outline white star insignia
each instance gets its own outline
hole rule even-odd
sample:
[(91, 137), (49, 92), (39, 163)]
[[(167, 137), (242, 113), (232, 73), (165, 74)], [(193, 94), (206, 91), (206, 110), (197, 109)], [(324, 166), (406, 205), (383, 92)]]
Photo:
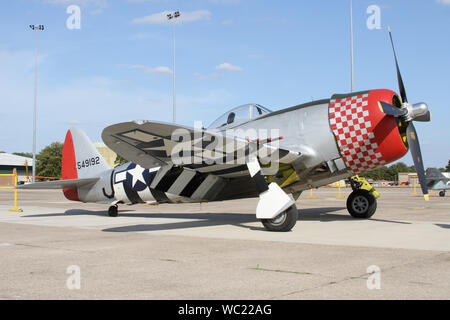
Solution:
[(146, 169), (143, 168), (138, 165), (136, 165), (136, 167), (132, 169), (127, 172), (128, 173), (132, 176), (132, 187), (134, 188), (137, 182), (137, 181), (141, 181), (144, 184), (146, 184), (145, 180), (143, 176), (143, 173)]

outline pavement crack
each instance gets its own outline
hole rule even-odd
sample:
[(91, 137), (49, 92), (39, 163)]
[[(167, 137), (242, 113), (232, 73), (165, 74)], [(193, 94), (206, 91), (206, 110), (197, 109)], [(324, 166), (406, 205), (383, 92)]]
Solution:
[(272, 269), (262, 268), (258, 266), (254, 268), (248, 268), (251, 270), (264, 271), (269, 272), (286, 273), (302, 275), (313, 275), (312, 273), (308, 272), (295, 271), (278, 269)]
[(67, 251), (72, 252), (90, 252), (90, 251), (75, 249), (62, 248), (58, 247), (44, 246), (40, 245), (36, 245), (21, 243), (15, 243), (16, 246), (20, 246), (34, 248), (48, 249), (59, 250)]
[[(294, 291), (283, 294), (278, 297), (274, 297), (268, 298), (271, 300), (278, 299), (292, 295), (301, 293), (314, 290), (324, 288), (333, 285), (340, 284), (346, 281), (352, 280), (363, 279), (367, 279), (370, 275), (369, 273), (365, 273), (358, 276), (349, 276), (344, 278), (340, 280), (332, 281), (313, 287)], [(417, 259), (417, 260), (388, 267), (380, 269), (381, 273), (385, 273), (401, 267), (409, 266), (410, 265), (414, 265), (418, 263), (424, 263), (423, 259)], [(442, 252), (433, 256), (433, 258), (439, 258), (449, 254), (446, 252)]]

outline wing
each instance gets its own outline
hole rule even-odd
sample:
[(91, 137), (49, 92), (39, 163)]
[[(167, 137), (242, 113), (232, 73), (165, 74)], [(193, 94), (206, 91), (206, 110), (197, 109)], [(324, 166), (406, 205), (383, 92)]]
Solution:
[[(293, 202), (275, 181), (268, 183), (263, 175), (270, 175), (275, 176), (281, 173), (284, 179), (283, 185), (298, 181), (298, 177), (290, 164), (300, 157), (300, 153), (278, 148), (277, 143), (283, 137), (266, 137), (262, 140), (252, 137), (242, 137), (247, 133), (235, 131), (237, 136), (231, 136), (232, 132), (222, 132), (194, 129), (166, 123), (145, 121), (124, 122), (104, 128), (102, 138), (106, 145), (122, 157), (145, 168), (161, 166), (151, 186), (158, 190), (191, 198), (212, 199), (235, 199), (241, 197), (258, 195), (260, 199), (256, 210), (258, 219), (272, 219), (284, 210), (293, 205)], [(290, 166), (280, 173), (281, 164)]]
[(62, 180), (50, 181), (40, 182), (28, 184), (20, 185), (15, 188), (20, 189), (72, 189), (96, 183), (100, 178), (96, 177), (97, 178), (76, 179)]
[(290, 163), (299, 158), (301, 153), (275, 148), (268, 140), (261, 142), (239, 137), (231, 137), (218, 132), (203, 130), (196, 130), (192, 128), (160, 122), (139, 121), (115, 124), (104, 129), (101, 137), (107, 146), (121, 156), (145, 168), (174, 164), (178, 166), (186, 167), (201, 172), (208, 172), (220, 176), (233, 176), (247, 174), (246, 157), (253, 152), (257, 152), (261, 161), (274, 159), (277, 154), (276, 161), (280, 163)]

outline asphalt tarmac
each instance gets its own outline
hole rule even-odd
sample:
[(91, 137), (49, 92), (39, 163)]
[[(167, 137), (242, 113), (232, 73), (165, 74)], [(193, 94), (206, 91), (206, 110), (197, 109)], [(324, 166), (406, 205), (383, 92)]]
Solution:
[[(435, 191), (428, 203), (419, 195), (409, 195), (413, 190), (406, 188), (381, 188), (377, 211), (371, 220), (354, 220), (346, 211), (346, 198), (337, 198), (337, 189), (323, 188), (312, 192), (316, 199), (308, 199), (310, 192), (305, 192), (297, 201), (300, 217), (294, 229), (287, 233), (267, 232), (254, 215), (257, 198), (215, 203), (119, 206), (119, 218), (108, 217), (106, 205), (77, 203), (66, 200), (60, 191), (32, 190), (19, 190), (19, 203), (23, 213), (9, 212), (13, 205), (12, 190), (0, 190), (0, 299), (450, 299), (450, 196), (440, 198)], [(345, 188), (342, 195), (347, 196), (351, 190)]]

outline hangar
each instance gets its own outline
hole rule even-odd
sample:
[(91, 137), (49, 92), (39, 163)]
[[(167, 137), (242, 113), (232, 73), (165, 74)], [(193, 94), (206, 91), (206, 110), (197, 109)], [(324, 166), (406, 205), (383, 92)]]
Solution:
[[(0, 153), (0, 174), (9, 174), (13, 173), (14, 167), (17, 171), (18, 175), (18, 181), (22, 181), (27, 178), (32, 171), (33, 158), (30, 158), (16, 155), (5, 153)], [(8, 185), (12, 185), (14, 183), (12, 177), (7, 177), (9, 176), (4, 177), (0, 176), (0, 185), (4, 186)]]

